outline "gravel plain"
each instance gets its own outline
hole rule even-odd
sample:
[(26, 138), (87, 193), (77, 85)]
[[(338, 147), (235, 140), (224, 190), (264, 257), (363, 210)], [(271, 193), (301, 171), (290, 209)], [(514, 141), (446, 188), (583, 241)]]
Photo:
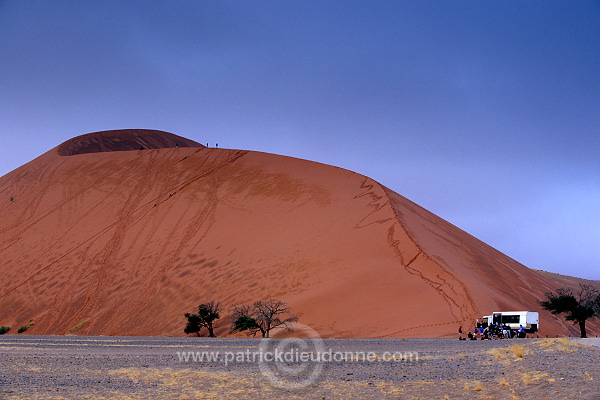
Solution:
[[(599, 341), (572, 341), (565, 339), (530, 339), (459, 341), (455, 339), (327, 339), (316, 341), (309, 339), (275, 339), (235, 338), (112, 337), (0, 335), (0, 399), (301, 399), (385, 399), (600, 399), (600, 348), (594, 345)], [(275, 358), (261, 360), (267, 353)]]

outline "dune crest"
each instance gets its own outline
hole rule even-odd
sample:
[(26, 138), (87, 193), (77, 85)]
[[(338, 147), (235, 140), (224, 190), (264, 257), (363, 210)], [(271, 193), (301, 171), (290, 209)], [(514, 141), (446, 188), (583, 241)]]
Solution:
[(141, 129), (121, 129), (96, 132), (83, 135), (76, 137), (65, 142), (58, 147), (58, 153), (62, 156), (68, 156), (80, 154), (105, 152), (147, 149), (154, 149), (180, 147), (206, 147), (196, 142), (164, 131)]

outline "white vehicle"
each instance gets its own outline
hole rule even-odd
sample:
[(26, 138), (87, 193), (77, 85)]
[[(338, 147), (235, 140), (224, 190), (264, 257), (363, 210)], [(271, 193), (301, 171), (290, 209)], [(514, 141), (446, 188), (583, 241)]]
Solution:
[(539, 316), (538, 312), (528, 311), (504, 311), (502, 312), (494, 312), (490, 315), (477, 320), (477, 326), (485, 328), (491, 324), (508, 326), (511, 330), (519, 330), (522, 325), (526, 333), (533, 333), (538, 331), (539, 327)]

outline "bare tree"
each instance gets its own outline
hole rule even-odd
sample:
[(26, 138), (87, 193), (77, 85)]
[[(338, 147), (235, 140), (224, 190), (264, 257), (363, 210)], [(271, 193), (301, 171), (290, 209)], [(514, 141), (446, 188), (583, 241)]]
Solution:
[(213, 321), (220, 318), (221, 304), (212, 300), (211, 302), (205, 303), (199, 305), (197, 314), (186, 313), (185, 316), (188, 320), (187, 324), (184, 330), (185, 333), (196, 333), (199, 337), (201, 328), (205, 327), (208, 331), (210, 337), (215, 337), (213, 325)]
[(600, 315), (600, 291), (594, 287), (588, 285), (580, 284), (580, 288), (579, 292), (576, 296), (571, 289), (565, 288), (556, 289), (556, 292), (550, 292), (546, 293), (547, 300), (539, 302), (541, 306), (555, 315), (564, 313), (566, 321), (572, 321), (579, 324), (582, 339), (587, 337), (586, 326), (586, 320), (594, 317)]
[(269, 338), (271, 329), (278, 328), (284, 328), (292, 332), (292, 327), (291, 323), (297, 321), (298, 317), (292, 313), (286, 303), (273, 299), (265, 301), (258, 301), (250, 305), (244, 304), (234, 307), (232, 332), (249, 331), (249, 334), (255, 335), (260, 331), (263, 338)]

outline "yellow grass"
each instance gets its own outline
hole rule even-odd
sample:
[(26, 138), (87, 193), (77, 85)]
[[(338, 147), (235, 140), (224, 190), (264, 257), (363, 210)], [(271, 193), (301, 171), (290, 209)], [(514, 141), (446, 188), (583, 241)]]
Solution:
[(128, 378), (135, 382), (156, 384), (164, 390), (168, 392), (175, 390), (179, 393), (180, 398), (220, 398), (223, 394), (235, 392), (237, 394), (246, 393), (256, 395), (259, 393), (256, 387), (248, 379), (240, 378), (232, 374), (224, 372), (211, 372), (188, 369), (158, 368), (123, 368), (110, 371), (109, 374), (116, 377), (124, 378)]
[(529, 354), (529, 350), (528, 350), (521, 345), (517, 344), (513, 344), (511, 347), (512, 352), (516, 358), (523, 358), (524, 355)]
[(475, 391), (477, 392), (482, 391), (483, 387), (481, 382), (476, 380), (471, 383), (467, 382), (465, 383), (464, 388), (465, 391)]
[(537, 342), (541, 348), (547, 351), (560, 351), (572, 353), (576, 352), (578, 349), (578, 347), (590, 347), (585, 345), (573, 342), (566, 338), (554, 338), (552, 339), (544, 339), (538, 342)]
[(509, 364), (512, 356), (514, 361), (521, 361), (525, 355), (531, 354), (531, 350), (519, 344), (514, 344), (509, 347), (501, 348), (496, 348), (489, 350), (490, 354), (494, 355), (496, 360), (501, 360)]
[(497, 360), (503, 359), (504, 358), (506, 354), (502, 349), (495, 348), (488, 351), (493, 355), (494, 355)]
[(543, 373), (539, 371), (533, 371), (529, 372), (524, 372), (520, 373), (520, 376), (522, 381), (525, 385), (529, 385), (533, 383), (538, 382), (542, 379), (548, 377), (548, 373)]

